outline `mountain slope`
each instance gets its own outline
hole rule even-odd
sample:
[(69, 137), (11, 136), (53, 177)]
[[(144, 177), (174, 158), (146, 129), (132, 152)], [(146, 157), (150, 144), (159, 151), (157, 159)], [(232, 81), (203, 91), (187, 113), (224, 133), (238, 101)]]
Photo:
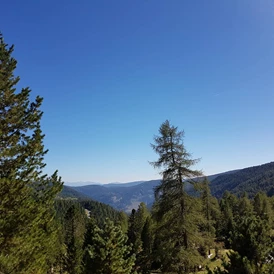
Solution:
[(76, 187), (73, 187), (73, 189), (82, 194), (90, 197), (95, 200), (108, 204), (117, 209), (122, 210), (129, 212), (134, 208), (138, 206), (140, 202), (144, 202), (147, 204), (151, 204), (154, 199), (154, 187), (159, 184), (160, 180), (153, 180), (149, 181), (142, 183), (142, 182), (137, 185), (129, 186), (125, 187), (117, 185), (113, 186), (92, 185)]
[(92, 216), (98, 225), (102, 226), (106, 218), (108, 218), (113, 221), (117, 223), (117, 222), (121, 221), (121, 212), (120, 212), (109, 205), (93, 200), (89, 197), (77, 191), (72, 188), (67, 186), (63, 186), (63, 190), (62, 191), (57, 198), (55, 202), (55, 206), (59, 215), (64, 215), (66, 211), (71, 205), (76, 204), (80, 204), (86, 211), (91, 216)]
[(61, 198), (70, 198), (81, 199), (90, 198), (90, 196), (85, 195), (76, 190), (69, 186), (63, 185), (63, 189), (62, 190), (59, 194), (58, 197)]
[[(91, 185), (76, 187), (65, 187), (63, 191), (67, 195), (73, 195), (70, 197), (80, 198), (84, 196), (109, 205), (119, 210), (130, 212), (133, 208), (137, 208), (140, 202), (144, 202), (148, 205), (152, 204), (154, 200), (154, 189), (160, 182), (160, 180), (153, 180), (151, 181), (130, 182), (124, 186), (119, 184), (99, 185)], [(208, 180), (211, 182), (210, 186), (212, 194), (217, 197), (220, 198), (226, 190), (240, 196), (243, 192), (247, 192), (252, 197), (259, 191), (264, 191), (269, 195), (274, 195), (274, 162), (272, 162), (267, 164), (238, 170), (234, 170), (218, 174), (208, 176)], [(192, 191), (190, 185), (186, 185), (186, 190)], [(198, 182), (202, 178), (197, 178)]]
[(247, 192), (251, 198), (253, 196), (259, 191), (263, 191), (269, 194), (272, 189), (273, 189), (274, 185), (274, 162), (270, 162), (272, 163), (265, 164), (258, 166), (251, 167), (239, 170), (231, 174), (224, 174), (219, 176), (211, 181), (211, 185), (210, 186), (212, 194), (217, 197), (221, 197), (226, 190), (231, 192), (237, 195), (241, 195), (243, 192)]

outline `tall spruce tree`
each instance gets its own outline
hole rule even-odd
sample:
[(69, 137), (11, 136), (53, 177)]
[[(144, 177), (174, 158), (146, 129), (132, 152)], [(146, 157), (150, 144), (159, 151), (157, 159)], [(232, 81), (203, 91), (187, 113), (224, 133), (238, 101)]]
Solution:
[(54, 199), (56, 195), (62, 188), (62, 183), (56, 172), (50, 177), (42, 174), (45, 164), (43, 160), (47, 152), (44, 148), (43, 143), (44, 136), (41, 131), (40, 122), (42, 115), (40, 108), (42, 103), (42, 98), (38, 96), (33, 102), (29, 101), (31, 91), (28, 87), (17, 92), (16, 87), (20, 79), (13, 74), (18, 62), (12, 56), (13, 46), (9, 47), (4, 41), (3, 37), (0, 33), (0, 270), (4, 273), (44, 273), (53, 267), (56, 254), (57, 233), (58, 229), (54, 217)]
[(194, 182), (193, 178), (201, 175), (201, 171), (190, 169), (198, 160), (192, 159), (190, 154), (186, 150), (183, 141), (184, 132), (180, 131), (167, 120), (160, 127), (159, 132), (159, 136), (155, 136), (154, 141), (156, 142), (152, 146), (153, 150), (159, 155), (159, 159), (151, 164), (156, 168), (163, 168), (161, 172), (162, 176), (162, 181), (155, 189), (155, 194), (154, 215), (158, 223), (158, 228), (157, 237), (161, 237), (158, 247), (160, 248), (160, 259), (164, 270), (174, 271), (177, 273), (187, 273), (195, 268), (195, 266), (202, 259), (198, 252), (197, 248), (202, 240), (199, 233), (199, 224), (202, 218), (201, 209), (196, 207), (200, 204), (195, 198), (188, 195), (185, 190), (185, 185), (186, 181), (191, 183)]

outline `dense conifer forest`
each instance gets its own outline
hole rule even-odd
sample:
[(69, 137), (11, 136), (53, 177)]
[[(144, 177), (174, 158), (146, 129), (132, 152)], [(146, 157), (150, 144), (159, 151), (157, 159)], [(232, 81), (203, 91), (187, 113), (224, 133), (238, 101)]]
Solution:
[[(158, 157), (151, 165), (158, 170), (162, 178), (160, 183), (155, 189), (155, 202), (150, 210), (143, 202), (128, 215), (101, 203), (86, 199), (79, 199), (76, 193), (71, 193), (71, 199), (59, 196), (63, 183), (57, 172), (49, 176), (44, 173), (46, 149), (43, 144), (44, 134), (41, 129), (42, 115), (41, 107), (43, 99), (39, 96), (32, 102), (30, 88), (16, 89), (20, 78), (14, 74), (17, 63), (13, 56), (13, 46), (8, 46), (1, 34), (0, 39), (0, 274), (100, 274), (165, 273), (251, 274), (274, 273), (274, 200), (272, 196), (274, 183), (273, 173), (267, 171), (263, 177), (254, 177), (252, 181), (245, 181), (247, 193), (232, 185), (227, 185), (226, 189), (233, 189), (233, 193), (225, 191), (223, 195), (217, 195), (224, 186), (214, 189), (215, 197), (211, 194), (209, 181), (194, 167), (198, 160), (194, 159), (184, 146), (184, 132), (171, 124), (168, 120), (162, 123), (151, 145)], [(185, 188), (186, 182), (192, 184), (196, 195), (189, 194)], [(255, 185), (259, 182), (265, 182), (265, 192), (258, 192)], [(245, 172), (240, 177), (245, 180)], [(197, 181), (192, 178), (203, 177)]]

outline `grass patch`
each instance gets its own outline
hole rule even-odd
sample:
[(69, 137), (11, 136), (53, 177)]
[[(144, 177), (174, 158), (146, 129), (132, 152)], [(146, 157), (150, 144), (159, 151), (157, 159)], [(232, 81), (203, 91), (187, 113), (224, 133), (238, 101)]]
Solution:
[[(226, 259), (228, 259), (227, 255), (230, 250), (226, 249), (220, 249), (219, 252), (219, 258), (216, 258), (215, 250), (213, 249), (211, 249), (211, 253), (212, 255), (210, 259), (205, 259), (204, 263), (203, 264), (203, 269), (206, 269), (207, 266), (210, 270), (213, 270), (217, 268), (218, 267), (222, 267), (222, 259), (228, 260)], [(207, 270), (202, 270), (196, 273), (203, 274), (207, 274)]]

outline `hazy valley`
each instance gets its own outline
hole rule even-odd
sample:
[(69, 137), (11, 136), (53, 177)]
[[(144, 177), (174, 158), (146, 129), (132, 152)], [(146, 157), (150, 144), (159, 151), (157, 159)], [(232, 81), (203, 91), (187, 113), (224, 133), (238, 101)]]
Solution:
[[(62, 197), (89, 198), (109, 205), (116, 209), (124, 211), (128, 213), (134, 208), (136, 209), (141, 202), (144, 202), (149, 208), (154, 201), (154, 187), (160, 183), (160, 179), (158, 180), (143, 181), (123, 183), (125, 184), (114, 183), (102, 185), (90, 185), (71, 187), (65, 185), (61, 194)], [(247, 192), (251, 198), (259, 191), (263, 191), (270, 195), (274, 194), (274, 162), (238, 170), (234, 170), (218, 174), (215, 174), (207, 177), (210, 182), (210, 187), (212, 195), (218, 198), (220, 198), (226, 190), (239, 196), (245, 192)], [(192, 191), (192, 186), (187, 184), (186, 185), (186, 189), (190, 194)]]

